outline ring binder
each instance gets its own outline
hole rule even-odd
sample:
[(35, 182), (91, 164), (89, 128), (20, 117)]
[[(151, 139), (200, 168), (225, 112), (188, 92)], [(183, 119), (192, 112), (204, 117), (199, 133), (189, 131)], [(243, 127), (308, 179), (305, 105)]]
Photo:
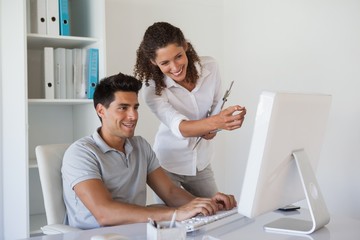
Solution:
[(30, 17), (31, 15), (30, 22), (31, 30), (30, 32), (34, 33), (43, 34), (47, 34), (46, 26), (47, 22), (46, 11), (46, 0), (31, 0), (30, 3)]
[(87, 59), (88, 67), (88, 73), (87, 77), (88, 81), (87, 88), (87, 98), (92, 100), (95, 89), (95, 88), (98, 82), (98, 61), (99, 54), (98, 49), (93, 48), (89, 48), (87, 52), (88, 60)]
[(47, 34), (50, 35), (58, 36), (59, 34), (59, 7), (58, 0), (46, 0), (46, 22)]
[(68, 0), (58, 0), (59, 7), (59, 11), (60, 25), (59, 23), (60, 29), (60, 35), (67, 36), (71, 35), (70, 34), (70, 30), (69, 13)]
[(53, 99), (55, 98), (54, 81), (54, 49), (51, 47), (45, 47), (44, 50), (44, 95), (45, 99)]

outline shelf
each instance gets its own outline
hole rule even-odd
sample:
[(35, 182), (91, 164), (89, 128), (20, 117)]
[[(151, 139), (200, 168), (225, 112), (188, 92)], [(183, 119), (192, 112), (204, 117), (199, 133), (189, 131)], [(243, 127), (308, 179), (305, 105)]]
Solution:
[(69, 105), (86, 104), (93, 103), (93, 100), (91, 99), (28, 99), (28, 104), (31, 105)]
[[(24, 37), (26, 37), (26, 43), (25, 59), (27, 63), (27, 77), (25, 77), (24, 85), (27, 93), (27, 115), (23, 120), (27, 127), (27, 154), (28, 158), (24, 159), (29, 167), (28, 184), (29, 188), (28, 195), (29, 207), (28, 205), (30, 226), (29, 225), (30, 236), (37, 236), (42, 235), (41, 227), (45, 226), (47, 223), (45, 212), (44, 202), (36, 156), (36, 147), (40, 145), (63, 143), (71, 143), (80, 138), (91, 134), (99, 125), (99, 118), (94, 114), (93, 99), (76, 99), (74, 94), (74, 99), (46, 99), (44, 90), (45, 74), (44, 75), (45, 66), (44, 47), (54, 48), (81, 49), (95, 48), (99, 50), (99, 80), (106, 76), (105, 69), (106, 52), (105, 43), (105, 0), (75, 0), (69, 1), (69, 8), (72, 36), (38, 34), (32, 27), (31, 5), (32, 1), (26, 0), (26, 12), (24, 11), (27, 29)], [(82, 57), (82, 64), (85, 64), (86, 58), (85, 53)]]
[(98, 42), (99, 40), (95, 38), (82, 37), (68, 36), (52, 36), (48, 35), (32, 34), (28, 34), (27, 37), (27, 43), (29, 48), (34, 49), (40, 49), (46, 46), (47, 47), (51, 47), (58, 48), (56, 47), (71, 48), (83, 48), (87, 46)]

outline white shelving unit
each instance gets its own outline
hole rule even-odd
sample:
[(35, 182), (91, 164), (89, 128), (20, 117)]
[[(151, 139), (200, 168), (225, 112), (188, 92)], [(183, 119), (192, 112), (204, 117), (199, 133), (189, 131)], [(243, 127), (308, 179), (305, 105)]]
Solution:
[[(70, 17), (71, 36), (52, 36), (33, 33), (30, 28), (30, 11), (27, 9), (27, 58), (28, 80), (27, 84), (28, 94), (28, 128), (29, 184), (30, 235), (35, 235), (41, 232), (40, 227), (46, 224), (46, 219), (42, 195), (35, 154), (35, 147), (42, 144), (65, 143), (70, 143), (84, 136), (91, 134), (100, 124), (99, 120), (94, 111), (92, 100), (88, 99), (44, 99), (43, 86), (43, 51), (44, 47), (83, 48), (99, 48), (99, 79), (104, 78), (106, 66), (105, 59), (105, 0), (68, 0)], [(27, 0), (28, 8), (31, 0)]]

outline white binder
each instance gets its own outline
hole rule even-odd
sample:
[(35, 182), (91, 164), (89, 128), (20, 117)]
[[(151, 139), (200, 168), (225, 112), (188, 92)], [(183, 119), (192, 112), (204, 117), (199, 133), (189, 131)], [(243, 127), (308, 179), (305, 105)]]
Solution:
[(87, 86), (88, 82), (87, 79), (88, 75), (87, 54), (87, 49), (85, 48), (83, 49), (82, 50), (82, 78), (81, 87), (80, 98), (82, 99), (86, 99), (87, 97)]
[(54, 59), (55, 65), (54, 63), (55, 71), (55, 98), (58, 99), (66, 99), (66, 76), (65, 64), (66, 60), (65, 55), (65, 48), (56, 48), (54, 51)]
[(65, 64), (66, 78), (66, 98), (69, 99), (73, 99), (74, 97), (74, 83), (73, 64), (73, 50), (71, 49), (67, 49), (65, 50), (66, 60)]
[(44, 98), (47, 99), (53, 99), (55, 98), (54, 81), (54, 49), (51, 47), (45, 47), (44, 50)]
[(47, 34), (46, 25), (47, 18), (46, 15), (47, 10), (46, 9), (46, 1), (48, 0), (30, 0), (30, 17), (31, 15), (30, 21), (31, 33), (43, 34)]
[[(46, 2), (46, 13), (47, 19), (46, 23), (47, 29), (47, 34), (50, 35), (60, 35), (59, 32), (59, 7), (58, 0), (45, 0)], [(44, 0), (40, 0), (42, 1)]]
[(85, 78), (83, 75), (83, 61), (82, 54), (83, 50), (81, 49), (75, 48), (77, 49), (73, 49), (73, 60), (74, 72), (73, 70), (74, 76), (74, 98), (79, 99), (85, 99), (86, 97), (86, 93)]

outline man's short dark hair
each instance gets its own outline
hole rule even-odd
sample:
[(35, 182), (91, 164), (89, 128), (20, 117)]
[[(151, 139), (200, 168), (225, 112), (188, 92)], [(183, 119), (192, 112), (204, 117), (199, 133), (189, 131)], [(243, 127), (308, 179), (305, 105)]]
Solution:
[(140, 89), (141, 89), (142, 85), (141, 81), (132, 76), (123, 74), (124, 73), (118, 73), (118, 74), (107, 77), (101, 80), (97, 86), (96, 86), (93, 98), (94, 107), (96, 108), (97, 104), (101, 104), (107, 108), (108, 108), (110, 104), (114, 101), (115, 96), (115, 92), (119, 91), (128, 92), (135, 92), (137, 95)]

